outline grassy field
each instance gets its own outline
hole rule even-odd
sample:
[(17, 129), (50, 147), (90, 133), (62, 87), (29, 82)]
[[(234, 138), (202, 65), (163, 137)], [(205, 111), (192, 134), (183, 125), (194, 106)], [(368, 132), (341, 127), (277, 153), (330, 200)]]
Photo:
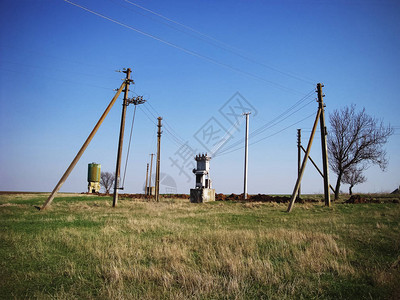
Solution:
[(219, 202), (191, 205), (188, 200), (166, 199), (158, 203), (121, 199), (117, 208), (111, 208), (111, 197), (67, 195), (57, 197), (49, 209), (40, 212), (33, 207), (44, 203), (46, 194), (0, 195), (0, 298), (5, 299), (93, 299), (337, 299), (400, 299), (400, 204), (392, 203), (350, 204), (334, 203), (331, 208), (325, 208), (322, 203), (296, 204), (291, 214), (286, 213), (287, 204), (263, 203)]

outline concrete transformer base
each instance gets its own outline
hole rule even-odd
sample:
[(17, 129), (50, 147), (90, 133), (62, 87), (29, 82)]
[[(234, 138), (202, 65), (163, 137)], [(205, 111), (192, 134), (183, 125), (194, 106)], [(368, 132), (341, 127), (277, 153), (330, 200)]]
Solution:
[(200, 188), (198, 189), (190, 189), (190, 202), (193, 203), (201, 203), (206, 202), (215, 201), (215, 189), (205, 188)]

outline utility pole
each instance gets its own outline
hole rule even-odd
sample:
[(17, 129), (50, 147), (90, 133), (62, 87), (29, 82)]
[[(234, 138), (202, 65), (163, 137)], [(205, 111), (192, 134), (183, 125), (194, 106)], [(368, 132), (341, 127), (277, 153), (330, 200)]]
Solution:
[(147, 195), (148, 187), (148, 179), (149, 167), (149, 163), (147, 163), (146, 177), (145, 190), (145, 195)]
[[(297, 139), (298, 157), (298, 177), (300, 176), (301, 160), (301, 129), (297, 129)], [(298, 199), (300, 198), (301, 194), (301, 185), (299, 186), (298, 195)]]
[(321, 133), (322, 156), (323, 162), (323, 171), (325, 203), (326, 206), (330, 206), (329, 180), (328, 167), (327, 143), (326, 141), (327, 131), (325, 126), (324, 109), (323, 96), (322, 89), (323, 85), (320, 83), (317, 84), (318, 102), (318, 109), (315, 121), (312, 130), (311, 135), (307, 147), (296, 183), (294, 188), (288, 208), (287, 212), (291, 211), (297, 195), (299, 191), (301, 182), (304, 172), (307, 161), (309, 157), (313, 140), (316, 130), (319, 121), (320, 121)]
[(162, 127), (161, 123), (162, 117), (158, 117), (158, 124), (157, 145), (157, 155), (156, 174), (156, 184), (155, 189), (156, 197), (156, 201), (159, 202), (159, 194), (160, 168), (160, 150), (161, 132), (162, 134), (161, 127)]
[(251, 112), (247, 112), (242, 114), (246, 116), (246, 121), (245, 140), (245, 153), (244, 172), (244, 195), (243, 197), (245, 201), (247, 198), (247, 182), (248, 164), (248, 141), (249, 123), (249, 114), (251, 114)]
[(131, 71), (130, 67), (127, 70), (122, 72), (126, 73), (126, 78), (125, 80), (126, 84), (124, 92), (124, 95), (122, 111), (120, 131), (119, 140), (118, 150), (117, 155), (117, 159), (115, 175), (115, 181), (113, 199), (113, 207), (116, 207), (118, 199), (118, 193), (120, 177), (120, 169), (122, 153), (123, 140), (124, 136), (125, 120), (126, 112), (126, 108), (128, 105), (128, 100), (129, 84), (134, 81), (130, 79)]
[(149, 184), (149, 189), (147, 193), (150, 196), (152, 196), (152, 191), (151, 193), (152, 188), (151, 184), (152, 176), (152, 170), (153, 158), (154, 154), (153, 153), (149, 154), (151, 155), (150, 173)]
[(88, 146), (98, 130), (111, 109), (124, 88), (127, 86), (125, 80), (121, 85), (117, 92), (105, 110), (86, 140), (69, 166), (51, 193), (46, 201), (40, 209), (41, 210), (46, 209), (48, 205), (50, 205), (54, 198), (57, 193), (67, 179), (70, 174), (78, 162)]
[(330, 201), (329, 180), (329, 176), (328, 171), (329, 173), (328, 162), (327, 137), (327, 130), (325, 124), (324, 108), (325, 106), (323, 102), (323, 98), (324, 96), (322, 92), (322, 88), (324, 85), (318, 82), (317, 87), (317, 88), (319, 108), (321, 111), (320, 121), (321, 137), (322, 157), (323, 163), (324, 183), (324, 187), (325, 205), (329, 207), (330, 205)]

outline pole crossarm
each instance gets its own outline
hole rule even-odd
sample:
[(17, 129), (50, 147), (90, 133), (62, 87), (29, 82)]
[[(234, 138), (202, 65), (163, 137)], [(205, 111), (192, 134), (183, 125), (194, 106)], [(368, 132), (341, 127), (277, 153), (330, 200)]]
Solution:
[(124, 81), (119, 88), (104, 112), (83, 145), (61, 178), (44, 204), (43, 205), (40, 210), (44, 210), (50, 205), (53, 200), (55, 196), (70, 174), (74, 168), (88, 146), (98, 130), (100, 126), (106, 117), (113, 106), (115, 102), (123, 90), (126, 86), (126, 81)]

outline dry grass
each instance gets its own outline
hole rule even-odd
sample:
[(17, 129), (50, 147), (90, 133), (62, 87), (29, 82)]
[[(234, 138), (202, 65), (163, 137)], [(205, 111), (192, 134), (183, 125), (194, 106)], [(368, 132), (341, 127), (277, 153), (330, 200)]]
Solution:
[(38, 212), (32, 209), (32, 200), (43, 201), (46, 196), (25, 199), (1, 196), (0, 211), (2, 215), (1, 246), (0, 251), (2, 258), (0, 276), (7, 279), (0, 284), (4, 298), (74, 299), (88, 298), (109, 299), (225, 299), (370, 298), (394, 299), (398, 294), (400, 242), (400, 209), (398, 204), (367, 204), (360, 206), (335, 204), (331, 210), (315, 204), (297, 205), (292, 215), (285, 213), (286, 205), (273, 203), (229, 203), (191, 204), (186, 200), (170, 200), (158, 203), (123, 200), (112, 210), (110, 198), (59, 198), (48, 211)]

